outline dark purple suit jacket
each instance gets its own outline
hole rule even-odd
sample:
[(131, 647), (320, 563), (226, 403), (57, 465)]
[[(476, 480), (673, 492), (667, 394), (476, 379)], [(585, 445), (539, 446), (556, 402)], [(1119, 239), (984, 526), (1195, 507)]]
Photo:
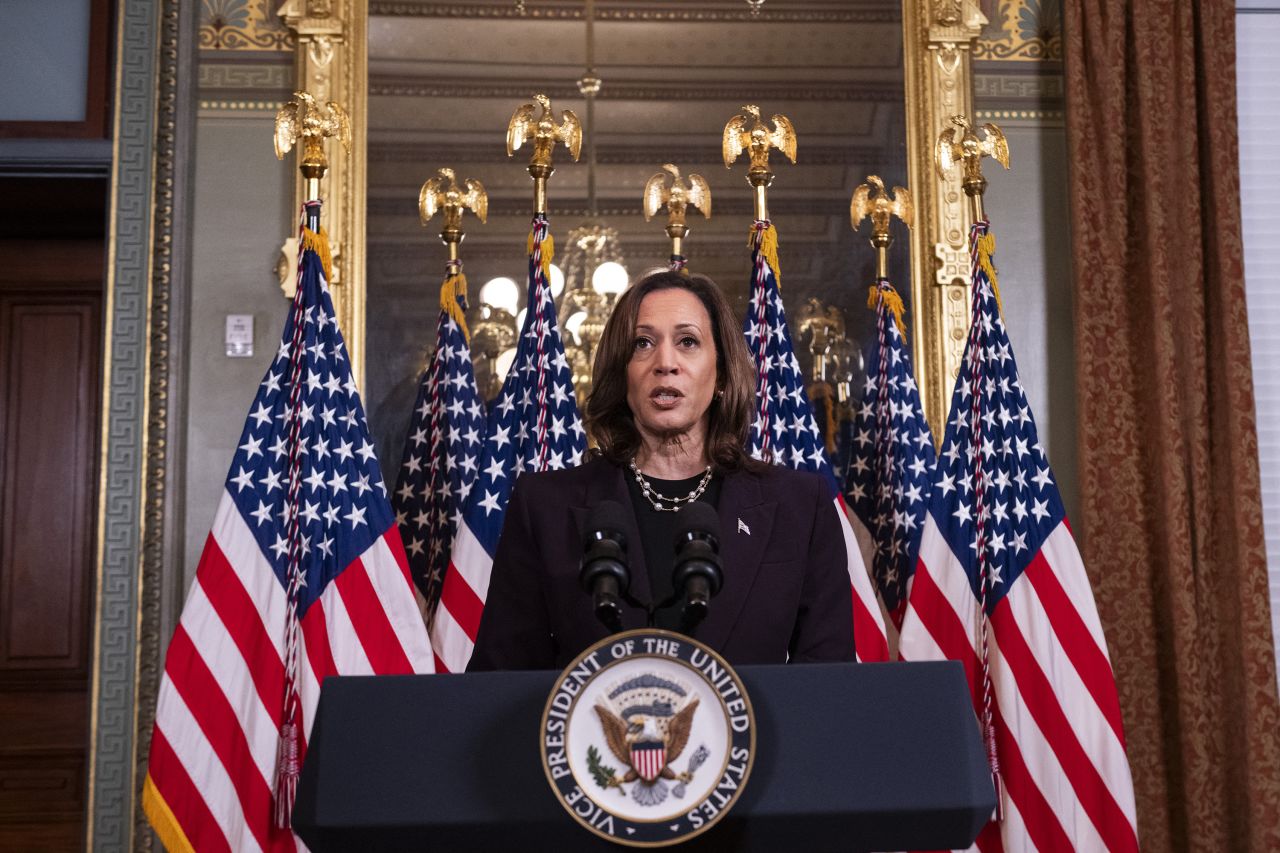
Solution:
[[(826, 482), (817, 475), (772, 467), (760, 472), (735, 472), (725, 476), (718, 505), (724, 584), (694, 636), (735, 664), (854, 660), (852, 602), (844, 536)], [(491, 580), (469, 670), (562, 668), (584, 649), (609, 635), (592, 613), (591, 598), (577, 582), (588, 508), (603, 500), (614, 500), (629, 508), (627, 536), (632, 595), (641, 602), (651, 601), (648, 574), (624, 470), (599, 457), (573, 469), (521, 475), (513, 492), (496, 553)], [(623, 629), (646, 627), (644, 609), (624, 606)]]

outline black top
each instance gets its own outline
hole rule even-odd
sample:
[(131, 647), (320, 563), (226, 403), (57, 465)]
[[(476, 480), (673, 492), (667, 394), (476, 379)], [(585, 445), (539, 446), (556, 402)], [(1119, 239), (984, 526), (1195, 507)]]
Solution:
[[(643, 603), (657, 605), (673, 595), (672, 573), (674, 567), (675, 545), (674, 541), (678, 512), (657, 511), (644, 495), (629, 467), (623, 469), (635, 514), (653, 600)], [(666, 498), (685, 497), (694, 490), (704, 475), (700, 473), (694, 477), (678, 480), (668, 480), (645, 476), (653, 491)], [(655, 611), (655, 627), (680, 632), (680, 612), (682, 601)], [(713, 475), (706, 489), (697, 500), (718, 508), (722, 479), (719, 475)], [(632, 572), (639, 568), (635, 563), (635, 551), (631, 551)]]

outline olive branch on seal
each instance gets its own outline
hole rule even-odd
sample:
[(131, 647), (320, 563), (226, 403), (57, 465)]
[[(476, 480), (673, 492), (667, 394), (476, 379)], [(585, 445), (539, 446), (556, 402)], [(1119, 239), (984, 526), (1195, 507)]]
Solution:
[(615, 768), (602, 765), (600, 753), (595, 746), (589, 746), (587, 754), (587, 766), (595, 781), (603, 788), (616, 787), (621, 795), (625, 796), (625, 791), (621, 788), (621, 783), (617, 780)]

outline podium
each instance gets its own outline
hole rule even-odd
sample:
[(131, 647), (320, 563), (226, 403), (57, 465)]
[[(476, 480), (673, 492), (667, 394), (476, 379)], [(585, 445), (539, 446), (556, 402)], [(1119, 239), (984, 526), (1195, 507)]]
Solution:
[[(757, 743), (754, 767), (738, 803), (716, 826), (674, 849), (687, 851), (955, 849), (967, 847), (993, 813), (995, 797), (962, 667), (958, 662), (873, 664), (821, 664), (737, 667), (756, 711)], [(295, 803), (293, 827), (311, 850), (575, 851), (628, 849), (591, 835), (568, 815), (549, 787), (539, 756), (539, 721), (557, 672), (539, 671), (418, 676), (338, 677), (325, 680)]]

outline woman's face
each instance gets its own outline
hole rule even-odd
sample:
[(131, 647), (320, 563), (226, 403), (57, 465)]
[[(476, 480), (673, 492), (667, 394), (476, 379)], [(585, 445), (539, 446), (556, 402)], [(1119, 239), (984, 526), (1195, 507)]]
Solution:
[(627, 370), (627, 401), (641, 435), (646, 438), (669, 438), (683, 434), (700, 442), (705, 440), (710, 405), (716, 389), (717, 354), (711, 321), (704, 304), (692, 293), (679, 287), (650, 292), (639, 305), (631, 358)]

